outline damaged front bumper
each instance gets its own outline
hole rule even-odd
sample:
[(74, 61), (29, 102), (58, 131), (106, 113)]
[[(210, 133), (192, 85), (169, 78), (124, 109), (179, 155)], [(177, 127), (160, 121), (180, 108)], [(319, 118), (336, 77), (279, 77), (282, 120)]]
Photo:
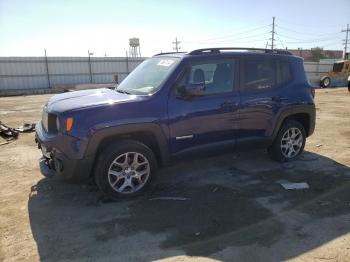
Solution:
[(45, 176), (46, 177), (50, 178), (54, 176), (55, 174), (55, 169), (54, 171), (52, 163), (49, 162), (53, 160), (45, 158), (44, 156), (39, 159), (39, 165), (41, 174)]
[(38, 148), (40, 148), (42, 152), (43, 156), (39, 160), (40, 173), (46, 177), (51, 178), (55, 176), (62, 178), (66, 180), (81, 180), (78, 178), (84, 178), (79, 171), (79, 166), (82, 164), (83, 160), (79, 160), (71, 159), (67, 158), (63, 153), (59, 151), (54, 147), (49, 150), (42, 143), (37, 137), (36, 141), (38, 144)]
[[(41, 149), (43, 156), (39, 160), (39, 165), (41, 174), (48, 178), (57, 177), (67, 180), (76, 182), (89, 180), (91, 171), (92, 164), (93, 166), (94, 157), (85, 156), (80, 159), (69, 158), (67, 155), (60, 150), (60, 147), (65, 148), (64, 146), (66, 141), (62, 141), (66, 137), (50, 136), (46, 135), (43, 130), (40, 121), (36, 126), (36, 130), (35, 141), (37, 144), (39, 149)], [(73, 141), (69, 141), (70, 145)]]

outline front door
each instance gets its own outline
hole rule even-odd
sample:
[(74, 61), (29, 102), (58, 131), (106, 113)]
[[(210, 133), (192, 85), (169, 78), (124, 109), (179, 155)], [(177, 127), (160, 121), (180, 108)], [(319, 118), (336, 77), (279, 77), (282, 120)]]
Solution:
[[(228, 140), (234, 141), (237, 125), (236, 121), (238, 117), (237, 113), (239, 102), (239, 96), (235, 88), (237, 84), (237, 62), (233, 59), (221, 60), (208, 60), (196, 62), (188, 65), (188, 68), (176, 85), (168, 100), (168, 110), (170, 134), (170, 147), (173, 154), (189, 149), (207, 145), (213, 145), (216, 143)], [(205, 95), (188, 98), (184, 98), (177, 91), (187, 84), (194, 84), (196, 83), (204, 83), (206, 88)]]

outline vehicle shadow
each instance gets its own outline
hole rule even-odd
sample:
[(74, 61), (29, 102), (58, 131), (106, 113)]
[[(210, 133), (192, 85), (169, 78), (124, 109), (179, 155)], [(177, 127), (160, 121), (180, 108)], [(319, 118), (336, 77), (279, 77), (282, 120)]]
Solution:
[[(186, 255), (208, 257), (223, 261), (280, 261), (304, 254), (350, 232), (350, 168), (324, 156), (307, 151), (295, 162), (282, 164), (271, 161), (264, 151), (251, 151), (224, 155), (185, 162), (160, 170), (157, 184), (145, 195), (134, 199), (115, 202), (106, 201), (93, 186), (82, 186), (63, 183), (55, 180), (43, 179), (33, 186), (28, 205), (31, 228), (41, 260), (79, 260), (148, 261)], [(298, 190), (286, 190), (278, 183), (281, 179), (293, 182), (307, 182), (310, 189)]]

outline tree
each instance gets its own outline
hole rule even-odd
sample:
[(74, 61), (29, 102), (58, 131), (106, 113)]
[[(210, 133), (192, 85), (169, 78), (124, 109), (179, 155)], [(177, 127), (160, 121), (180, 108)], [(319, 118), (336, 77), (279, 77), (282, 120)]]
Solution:
[(323, 52), (323, 48), (317, 47), (313, 48), (311, 48), (311, 51), (312, 61), (317, 62), (321, 61), (319, 60), (325, 58), (326, 58), (326, 57)]

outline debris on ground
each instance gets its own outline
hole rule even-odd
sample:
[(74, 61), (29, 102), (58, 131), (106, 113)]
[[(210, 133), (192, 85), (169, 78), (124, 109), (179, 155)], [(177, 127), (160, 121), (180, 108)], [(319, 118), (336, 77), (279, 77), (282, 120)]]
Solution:
[(33, 132), (35, 129), (35, 123), (24, 123), (23, 125), (17, 128), (14, 128), (14, 130), (19, 132), (24, 133)]
[(153, 198), (148, 199), (152, 201), (155, 200), (168, 200), (181, 201), (185, 201), (190, 200), (189, 198), (181, 197), (156, 197), (154, 198)]
[(284, 180), (279, 180), (281, 181), (277, 181), (284, 189), (289, 190), (295, 190), (308, 189), (309, 187), (308, 183), (304, 182), (301, 182), (297, 183), (291, 182)]
[(10, 141), (18, 138), (18, 134), (20, 133), (24, 133), (33, 132), (35, 129), (35, 124), (33, 123), (25, 123), (21, 126), (16, 128), (12, 128), (7, 126), (0, 121), (0, 136), (6, 140), (6, 142), (0, 143), (0, 145), (8, 144), (8, 141)]
[(322, 144), (317, 144), (316, 147), (322, 147), (324, 145)]
[(13, 128), (11, 128), (7, 126), (0, 121), (0, 136), (7, 140), (7, 141), (15, 139), (18, 137), (18, 131), (17, 131)]

